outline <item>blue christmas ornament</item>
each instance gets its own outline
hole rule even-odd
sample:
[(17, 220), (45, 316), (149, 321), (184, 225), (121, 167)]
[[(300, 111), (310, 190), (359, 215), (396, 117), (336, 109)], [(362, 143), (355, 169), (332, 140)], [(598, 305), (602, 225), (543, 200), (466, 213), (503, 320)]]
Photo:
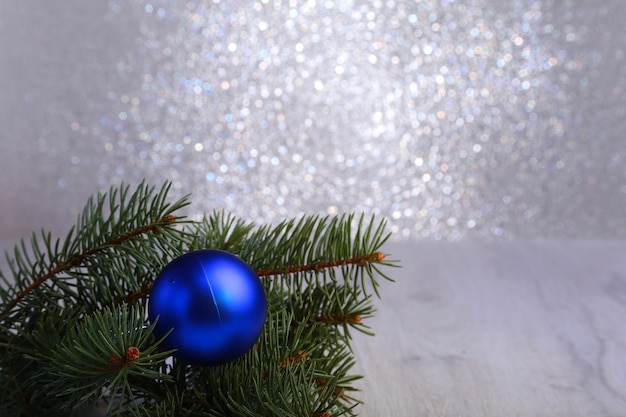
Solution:
[(159, 317), (153, 333), (159, 339), (173, 329), (163, 343), (165, 349), (177, 349), (174, 356), (189, 364), (208, 366), (220, 365), (233, 360), (247, 352), (255, 343), (262, 332), (267, 312), (267, 300), (262, 283), (252, 268), (238, 257), (225, 251), (208, 249), (194, 251), (183, 255), (170, 262), (160, 273), (156, 279), (150, 292), (148, 313), (151, 323)]

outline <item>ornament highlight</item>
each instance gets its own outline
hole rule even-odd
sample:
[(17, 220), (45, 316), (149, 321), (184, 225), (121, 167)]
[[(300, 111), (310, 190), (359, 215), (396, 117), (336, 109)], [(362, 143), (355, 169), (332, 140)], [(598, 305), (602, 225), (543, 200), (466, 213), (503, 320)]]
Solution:
[(263, 285), (253, 269), (236, 255), (221, 250), (205, 249), (191, 252), (174, 259), (159, 273), (150, 291), (148, 310), (149, 321), (154, 322), (158, 316), (158, 321), (154, 329), (155, 336), (159, 339), (172, 330), (163, 343), (165, 349), (177, 349), (173, 356), (191, 365), (214, 366), (229, 362), (243, 355), (255, 344), (263, 329), (267, 312), (267, 302)]

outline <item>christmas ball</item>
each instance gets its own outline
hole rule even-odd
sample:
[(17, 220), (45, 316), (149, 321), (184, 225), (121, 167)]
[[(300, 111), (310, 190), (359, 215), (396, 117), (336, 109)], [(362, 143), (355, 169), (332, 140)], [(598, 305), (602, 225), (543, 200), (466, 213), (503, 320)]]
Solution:
[(211, 366), (223, 364), (238, 358), (249, 350), (255, 343), (262, 332), (267, 312), (267, 300), (262, 283), (252, 268), (238, 257), (230, 253), (219, 250), (208, 249), (194, 251), (183, 255), (170, 262), (158, 275), (150, 291), (148, 313), (151, 323), (158, 319), (154, 329), (155, 336), (160, 339), (172, 330), (163, 342), (164, 349), (177, 349), (173, 356), (187, 363), (194, 365)]

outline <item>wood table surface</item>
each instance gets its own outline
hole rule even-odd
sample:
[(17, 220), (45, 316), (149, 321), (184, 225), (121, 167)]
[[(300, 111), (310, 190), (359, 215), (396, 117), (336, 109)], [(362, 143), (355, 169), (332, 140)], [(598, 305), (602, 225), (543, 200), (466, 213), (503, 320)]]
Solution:
[(393, 416), (398, 417), (510, 417), (626, 417), (626, 242), (600, 241), (520, 241), (483, 243), (462, 241), (457, 243), (430, 242), (386, 245), (385, 251), (402, 261), (402, 268), (391, 271), (397, 282), (383, 282), (380, 300), (376, 300), (377, 314), (367, 322), (376, 333), (375, 337), (357, 335), (354, 345), (357, 358), (357, 372), (364, 376), (359, 396), (365, 403), (357, 408), (361, 417)]

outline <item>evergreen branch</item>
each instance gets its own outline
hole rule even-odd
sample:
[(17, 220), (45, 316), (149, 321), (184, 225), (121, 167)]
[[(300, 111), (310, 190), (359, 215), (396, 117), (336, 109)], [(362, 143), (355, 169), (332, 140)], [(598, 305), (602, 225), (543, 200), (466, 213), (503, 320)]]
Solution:
[[(4, 318), (29, 295), (48, 281), (52, 281), (59, 291), (49, 291), (41, 293), (39, 297), (43, 303), (53, 303), (71, 297), (79, 301), (83, 290), (80, 283), (69, 279), (85, 279), (84, 267), (94, 259), (107, 260), (107, 253), (117, 247), (133, 248), (131, 243), (144, 235), (157, 234), (164, 234), (170, 238), (173, 224), (180, 222), (181, 218), (172, 213), (188, 204), (187, 196), (172, 204), (165, 200), (171, 184), (165, 183), (158, 191), (142, 182), (131, 194), (129, 186), (122, 186), (118, 189), (112, 187), (108, 193), (103, 193), (88, 200), (75, 226), (71, 228), (63, 242), (57, 239), (54, 244), (50, 233), (42, 232), (40, 240), (33, 234), (29, 249), (24, 240), (15, 248), (13, 258), (7, 257), (15, 282), (7, 291), (0, 292), (2, 299), (0, 318)], [(178, 243), (185, 239), (180, 235), (174, 237)]]
[[(61, 407), (67, 410), (75, 409), (88, 402), (94, 402), (108, 393), (113, 397), (120, 396), (120, 403), (124, 403), (124, 397), (133, 398), (141, 385), (148, 389), (156, 380), (171, 381), (171, 377), (158, 370), (172, 351), (158, 352), (157, 348), (161, 341), (155, 341), (152, 332), (153, 324), (149, 327), (144, 326), (144, 314), (142, 308), (122, 306), (94, 313), (78, 323), (63, 335), (50, 335), (51, 319), (41, 323), (36, 330), (29, 334), (28, 339), (38, 348), (36, 355), (29, 358), (37, 365), (28, 385), (31, 401), (41, 402), (45, 399), (56, 398), (62, 402)], [(132, 387), (128, 384), (129, 379), (134, 378), (136, 386)]]
[[(125, 186), (91, 198), (65, 239), (55, 241), (45, 231), (16, 247), (9, 264), (14, 280), (0, 274), (0, 416), (37, 417), (50, 414), (76, 416), (91, 412), (98, 398), (107, 402), (106, 416), (165, 417), (266, 417), (312, 417), (353, 416), (359, 400), (351, 396), (358, 376), (351, 374), (355, 356), (350, 346), (352, 329), (370, 334), (364, 322), (374, 314), (372, 289), (378, 296), (378, 277), (387, 278), (384, 267), (396, 265), (380, 249), (388, 238), (383, 221), (353, 215), (331, 216), (309, 216), (260, 227), (223, 212), (213, 212), (198, 222), (186, 222), (183, 228), (174, 227), (182, 218), (172, 212), (188, 204), (186, 197), (170, 205), (165, 198), (171, 184), (167, 183), (158, 192), (142, 183), (134, 192)], [(262, 280), (268, 300), (268, 317), (257, 344), (239, 359), (217, 367), (191, 367), (160, 348), (151, 331), (155, 323), (147, 324), (145, 299), (157, 274), (173, 258), (185, 252), (207, 248), (227, 250), (247, 262)]]
[(23, 290), (12, 300), (8, 304), (0, 314), (0, 318), (8, 313), (29, 294), (49, 279), (53, 278), (62, 273), (82, 265), (86, 258), (99, 253), (105, 250), (111, 246), (119, 245), (138, 236), (151, 232), (159, 233), (162, 227), (170, 225), (178, 220), (173, 214), (169, 214), (145, 226), (138, 228), (120, 236), (116, 236), (100, 245), (77, 254), (72, 255), (67, 259), (59, 263), (43, 275), (37, 278), (27, 287)]
[[(280, 371), (285, 372), (289, 366), (293, 366), (297, 365), (303, 361), (307, 358), (306, 352), (302, 350), (298, 350), (296, 353), (289, 356), (283, 359), (279, 366)], [(312, 379), (317, 387), (325, 387), (329, 385), (331, 379), (328, 377), (317, 376), (313, 376)], [(345, 397), (345, 387), (335, 385), (332, 391), (336, 395), (341, 397)], [(268, 374), (267, 370), (264, 374), (263, 378), (266, 379), (268, 378)], [(320, 415), (317, 412), (312, 415)], [(320, 414), (324, 415), (326, 413), (323, 412)], [(331, 415), (327, 413), (326, 414)]]

